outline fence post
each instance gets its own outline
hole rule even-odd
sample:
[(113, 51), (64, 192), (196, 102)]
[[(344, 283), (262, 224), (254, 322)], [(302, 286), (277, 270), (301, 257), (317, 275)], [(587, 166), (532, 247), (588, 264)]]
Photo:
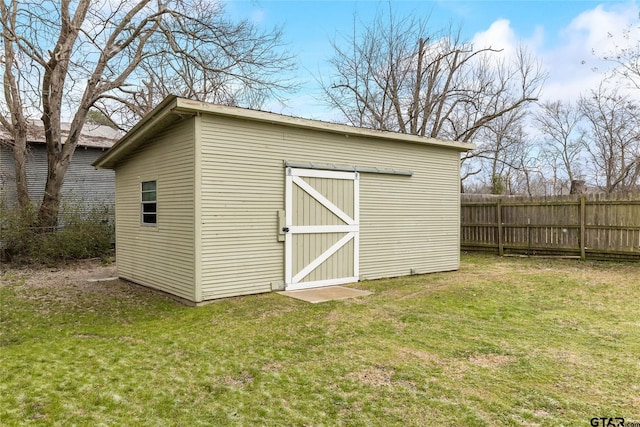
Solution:
[(579, 212), (580, 219), (580, 255), (582, 260), (586, 260), (585, 239), (586, 241), (586, 198), (584, 195), (580, 197), (580, 214)]
[(504, 255), (503, 233), (502, 222), (502, 198), (498, 198), (496, 207), (497, 211), (497, 219), (498, 241), (498, 245), (499, 255), (502, 256)]

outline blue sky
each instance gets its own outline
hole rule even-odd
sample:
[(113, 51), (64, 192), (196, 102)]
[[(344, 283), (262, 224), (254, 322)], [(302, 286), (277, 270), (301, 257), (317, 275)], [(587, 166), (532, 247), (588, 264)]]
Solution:
[(225, 9), (233, 18), (245, 18), (264, 28), (282, 25), (285, 38), (299, 62), (298, 79), (304, 83), (300, 92), (292, 96), (287, 107), (271, 105), (266, 109), (299, 116), (332, 120), (331, 115), (318, 100), (318, 88), (311, 74), (324, 74), (328, 72), (326, 61), (332, 54), (330, 40), (352, 32), (355, 13), (360, 21), (369, 22), (379, 8), (391, 8), (396, 16), (414, 15), (418, 17), (428, 17), (435, 30), (452, 24), (462, 28), (464, 37), (479, 47), (483, 44), (504, 48), (507, 53), (517, 45), (525, 45), (550, 74), (542, 98), (574, 100), (583, 92), (596, 85), (607, 65), (599, 61), (591, 54), (591, 50), (605, 51), (618, 41), (622, 29), (632, 24), (640, 24), (638, 0), (628, 1), (502, 1), (477, 0), (473, 1), (343, 1), (229, 0)]

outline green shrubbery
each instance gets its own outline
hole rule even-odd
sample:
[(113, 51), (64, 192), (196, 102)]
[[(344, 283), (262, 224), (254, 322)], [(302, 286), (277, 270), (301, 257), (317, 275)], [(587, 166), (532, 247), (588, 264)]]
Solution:
[(22, 210), (7, 208), (0, 203), (0, 247), (3, 259), (18, 264), (56, 264), (64, 261), (100, 257), (105, 257), (111, 252), (114, 233), (113, 217), (107, 207), (95, 208), (89, 211), (84, 210), (79, 206), (65, 205), (61, 207), (60, 226), (55, 230), (33, 227), (37, 213), (36, 209), (32, 207)]

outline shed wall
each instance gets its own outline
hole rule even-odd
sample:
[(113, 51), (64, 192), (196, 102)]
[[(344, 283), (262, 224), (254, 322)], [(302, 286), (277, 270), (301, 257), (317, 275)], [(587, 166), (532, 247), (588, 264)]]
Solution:
[(284, 161), (318, 163), (413, 170), (414, 176), (405, 176), (362, 173), (360, 177), (360, 278), (369, 279), (458, 269), (459, 263), (459, 152), (443, 148), (335, 134), (230, 118), (224, 118), (204, 114), (202, 120), (202, 295), (206, 299), (269, 291), (283, 287), (284, 252), (283, 243), (277, 241), (277, 211), (284, 209)]
[[(195, 293), (194, 227), (194, 120), (186, 120), (159, 134), (140, 147), (116, 168), (116, 249), (118, 273), (120, 277), (173, 294), (192, 301), (197, 300)], [(141, 181), (157, 180), (157, 207), (158, 217), (156, 226), (140, 225)]]

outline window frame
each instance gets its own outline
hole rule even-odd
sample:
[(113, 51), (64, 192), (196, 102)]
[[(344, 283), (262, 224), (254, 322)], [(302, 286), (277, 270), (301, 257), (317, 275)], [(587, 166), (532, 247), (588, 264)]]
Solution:
[[(158, 222), (158, 212), (157, 191), (158, 187), (156, 178), (152, 180), (141, 181), (140, 186), (140, 224), (143, 226), (152, 227), (156, 227)], [(149, 195), (153, 193), (153, 200), (145, 200), (145, 195)], [(145, 184), (150, 184), (153, 183), (153, 189), (145, 189)], [(146, 217), (153, 216), (153, 222), (145, 220)], [(153, 210), (149, 210), (153, 206)]]

